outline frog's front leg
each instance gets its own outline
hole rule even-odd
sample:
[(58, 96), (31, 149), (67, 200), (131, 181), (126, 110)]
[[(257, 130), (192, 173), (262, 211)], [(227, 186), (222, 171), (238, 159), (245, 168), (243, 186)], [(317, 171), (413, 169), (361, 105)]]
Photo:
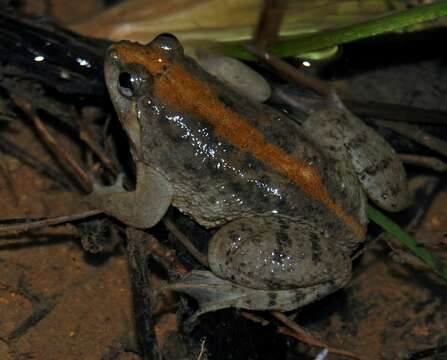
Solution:
[(118, 219), (122, 222), (130, 226), (138, 228), (150, 228), (159, 222), (166, 212), (172, 201), (173, 191), (171, 186), (166, 178), (158, 172), (140, 161), (136, 163), (137, 170), (136, 187), (135, 191), (126, 191), (123, 186), (123, 177), (121, 174), (114, 185), (107, 187), (100, 186), (95, 184), (93, 192), (85, 197), (84, 201), (91, 206), (102, 210), (106, 213)]
[(173, 290), (187, 293), (198, 300), (200, 308), (196, 315), (228, 307), (233, 307), (257, 310), (274, 310), (289, 311), (317, 300), (341, 288), (349, 281), (351, 274), (351, 262), (348, 254), (336, 245), (334, 237), (341, 234), (330, 234), (310, 219), (288, 219), (279, 217), (258, 217), (239, 219), (224, 226), (212, 237), (208, 252), (211, 271), (194, 271), (178, 282), (169, 286)]

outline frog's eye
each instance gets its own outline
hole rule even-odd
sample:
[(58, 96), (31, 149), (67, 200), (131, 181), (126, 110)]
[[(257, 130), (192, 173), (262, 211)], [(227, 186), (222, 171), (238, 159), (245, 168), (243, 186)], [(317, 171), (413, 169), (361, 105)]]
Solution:
[(120, 73), (119, 72), (117, 87), (119, 92), (125, 97), (129, 98), (133, 98), (139, 95), (143, 92), (142, 89), (148, 83), (149, 75), (144, 69), (140, 69), (139, 66), (133, 66), (131, 65), (126, 68), (122, 69)]
[(135, 88), (134, 83), (133, 83), (131, 74), (127, 72), (121, 72), (119, 75), (118, 84), (118, 88), (121, 94), (126, 97), (133, 97), (135, 93)]
[(164, 50), (165, 51), (172, 53), (183, 53), (183, 47), (178, 39), (173, 35), (169, 33), (164, 33), (159, 35), (155, 38), (154, 39), (151, 44), (156, 46)]

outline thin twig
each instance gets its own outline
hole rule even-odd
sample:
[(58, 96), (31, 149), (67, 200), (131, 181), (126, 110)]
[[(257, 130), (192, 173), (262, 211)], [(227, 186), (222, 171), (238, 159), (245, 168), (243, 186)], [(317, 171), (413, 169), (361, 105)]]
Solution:
[(329, 83), (314, 77), (308, 75), (277, 57), (272, 55), (257, 47), (247, 45), (247, 49), (257, 56), (259, 60), (276, 70), (280, 76), (286, 80), (291, 81), (302, 87), (308, 88), (323, 96), (329, 96), (333, 91), (332, 87)]
[(412, 254), (405, 250), (400, 249), (395, 246), (398, 241), (397, 241), (391, 237), (388, 240), (385, 236), (383, 239), (387, 244), (390, 249), (390, 258), (393, 262), (402, 264), (406, 264), (416, 271), (425, 272), (431, 272), (432, 268), (416, 256)]
[(281, 334), (290, 336), (312, 347), (323, 348), (327, 348), (328, 352), (333, 354), (342, 356), (358, 360), (364, 360), (365, 358), (360, 357), (360, 356), (348, 351), (331, 347), (324, 343), (320, 342), (316, 340), (312, 340), (308, 338), (303, 338), (298, 334), (294, 331), (288, 328), (281, 327), (276, 331)]
[(399, 123), (394, 121), (382, 120), (374, 120), (374, 123), (378, 124), (392, 130), (397, 133), (406, 137), (439, 153), (444, 156), (447, 156), (447, 142), (436, 137), (424, 131), (418, 127), (413, 125), (403, 123)]
[(345, 98), (341, 96), (343, 103), (354, 113), (360, 116), (370, 117), (409, 123), (435, 124), (442, 125), (447, 125), (447, 112), (438, 110), (428, 109), (412, 106), (397, 104), (379, 102), (369, 101), (361, 101)]
[(201, 360), (205, 359), (207, 350), (205, 345), (206, 343), (206, 338), (203, 338), (201, 341), (201, 348), (199, 354), (197, 358), (197, 360)]
[(79, 133), (80, 137), (89, 147), (98, 158), (104, 167), (108, 169), (115, 177), (118, 173), (115, 166), (112, 161), (108, 156), (103, 149), (95, 140), (93, 133), (85, 120), (76, 114), (75, 115), (80, 127), (80, 131)]
[(439, 344), (435, 346), (424, 350), (423, 350), (411, 353), (405, 358), (408, 360), (433, 359), (438, 358), (442, 358), (447, 352), (447, 344), (443, 345)]
[(248, 311), (241, 311), (241, 315), (245, 318), (251, 321), (259, 324), (262, 326), (267, 326), (270, 322), (266, 319), (260, 316)]
[(264, 0), (259, 18), (253, 37), (254, 43), (261, 48), (265, 48), (265, 46), (271, 43), (277, 39), (279, 30), (283, 20), (286, 10), (287, 5), (287, 1), (283, 0)]
[[(312, 338), (312, 336), (295, 322), (287, 317), (286, 315), (281, 312), (276, 311), (272, 311), (271, 314), (285, 325), (291, 329), (299, 335), (304, 338)], [(318, 342), (318, 339), (314, 341)]]
[[(18, 224), (8, 225), (0, 225), (0, 234), (15, 234), (49, 226), (52, 226), (74, 221), (94, 216), (102, 213), (101, 210), (96, 209), (74, 214), (44, 219), (42, 220), (32, 221)], [(3, 218), (2, 221), (6, 221)]]
[(165, 217), (163, 220), (163, 222), (166, 227), (176, 238), (190, 253), (195, 259), (205, 267), (209, 267), (208, 259), (207, 256), (200, 252), (184, 234), (177, 227), (173, 222)]
[(153, 280), (151, 276), (152, 269), (149, 265), (148, 260), (148, 241), (150, 238), (145, 232), (131, 227), (127, 227), (126, 234), (128, 240), (126, 249), (130, 273), (130, 280), (132, 292), (133, 312), (138, 343), (144, 360), (150, 360), (161, 359), (155, 331), (155, 319), (153, 309), (154, 305), (155, 295)]
[(19, 199), (10, 174), (6, 165), (4, 161), (3, 154), (4, 153), (0, 152), (0, 171), (5, 179), (6, 185), (10, 193), (12, 194), (13, 200), (16, 206), (18, 205), (19, 201)]
[(46, 164), (42, 162), (38, 159), (25, 151), (19, 147), (13, 142), (0, 135), (0, 150), (4, 153), (17, 159), (24, 164), (30, 167), (46, 177), (60, 185), (65, 188), (69, 189), (71, 185), (65, 179), (63, 174), (51, 168)]
[(185, 275), (189, 272), (186, 268), (175, 255), (174, 251), (164, 246), (153, 236), (145, 233), (145, 236), (147, 241), (148, 251), (153, 254), (157, 257), (164, 259), (167, 263), (171, 265), (178, 274)]
[(272, 314), (273, 316), (287, 326), (287, 328), (279, 328), (278, 331), (280, 333), (291, 336), (313, 347), (326, 348), (328, 349), (329, 353), (335, 354), (347, 357), (354, 359), (362, 359), (361, 357), (351, 352), (345, 350), (339, 349), (334, 348), (323, 342), (316, 339), (302, 328), (298, 324), (287, 317), (287, 316), (280, 312), (273, 311)]
[(63, 166), (67, 168), (76, 175), (82, 187), (86, 192), (90, 192), (92, 188), (91, 180), (89, 176), (68, 153), (63, 147), (61, 147), (54, 137), (49, 132), (43, 122), (37, 114), (30, 102), (17, 96), (13, 96), (14, 102), (30, 117), (36, 128), (50, 148), (58, 158)]
[(447, 172), (447, 163), (446, 163), (440, 159), (434, 157), (412, 154), (405, 154), (399, 153), (398, 155), (401, 161), (405, 163), (417, 166), (431, 169), (440, 172)]

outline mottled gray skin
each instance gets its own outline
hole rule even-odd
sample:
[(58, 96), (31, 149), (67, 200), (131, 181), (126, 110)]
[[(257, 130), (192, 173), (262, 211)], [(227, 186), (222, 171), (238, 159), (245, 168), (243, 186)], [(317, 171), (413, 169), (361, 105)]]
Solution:
[[(163, 100), (152, 95), (151, 82), (143, 83), (147, 88), (131, 96), (123, 96), (119, 76), (125, 73), (136, 79), (152, 78), (140, 64), (124, 64), (113, 49), (106, 55), (105, 74), (109, 91), (120, 120), (129, 136), (134, 159), (137, 165), (137, 184), (134, 192), (125, 192), (119, 185), (111, 190), (97, 188), (87, 201), (131, 226), (143, 228), (152, 226), (160, 220), (170, 203), (205, 227), (220, 227), (209, 244), (209, 260), (211, 271), (194, 271), (181, 281), (171, 285), (172, 289), (189, 293), (200, 302), (200, 313), (232, 306), (249, 309), (291, 310), (316, 300), (342, 287), (349, 281), (351, 273), (350, 253), (363, 239), (354, 235), (346, 225), (320, 202), (311, 197), (287, 177), (275, 171), (271, 164), (256, 159), (251, 153), (233, 145), (219, 136), (210, 121), (183, 112), (181, 108), (166, 105)], [(262, 104), (255, 104), (242, 97), (204, 71), (191, 59), (184, 56), (178, 43), (173, 44), (173, 39), (160, 36), (147, 46), (169, 52), (171, 64), (180, 64), (189, 73), (205, 82), (218, 94), (220, 101), (247, 121), (251, 127), (263, 134), (265, 143), (272, 144), (297, 159), (316, 168), (333, 201), (366, 227), (366, 202), (353, 168), (343, 159), (332, 157), (331, 151), (318, 145), (317, 138), (310, 139), (299, 125)], [(168, 65), (166, 72), (151, 81), (172, 81), (173, 88), (185, 86), (174, 79), (162, 79), (170, 76)], [(132, 44), (138, 52), (141, 45)]]
[(362, 187), (370, 199), (383, 209), (390, 211), (400, 211), (409, 205), (409, 196), (406, 175), (403, 165), (397, 156), (394, 150), (381, 136), (342, 106), (335, 106), (318, 111), (313, 112), (303, 124), (304, 129), (308, 137), (319, 141), (320, 147), (332, 152), (333, 157), (350, 159), (350, 164), (357, 175)]

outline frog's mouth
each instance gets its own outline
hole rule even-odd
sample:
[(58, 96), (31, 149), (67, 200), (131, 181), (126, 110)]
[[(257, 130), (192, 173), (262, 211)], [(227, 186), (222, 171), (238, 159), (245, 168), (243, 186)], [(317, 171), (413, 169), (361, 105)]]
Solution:
[(107, 52), (104, 65), (104, 74), (109, 94), (120, 121), (129, 138), (132, 147), (136, 150), (137, 154), (140, 153), (141, 142), (140, 140), (141, 132), (140, 125), (138, 120), (137, 99), (131, 91), (132, 85), (131, 75), (126, 70), (116, 51), (112, 46)]

